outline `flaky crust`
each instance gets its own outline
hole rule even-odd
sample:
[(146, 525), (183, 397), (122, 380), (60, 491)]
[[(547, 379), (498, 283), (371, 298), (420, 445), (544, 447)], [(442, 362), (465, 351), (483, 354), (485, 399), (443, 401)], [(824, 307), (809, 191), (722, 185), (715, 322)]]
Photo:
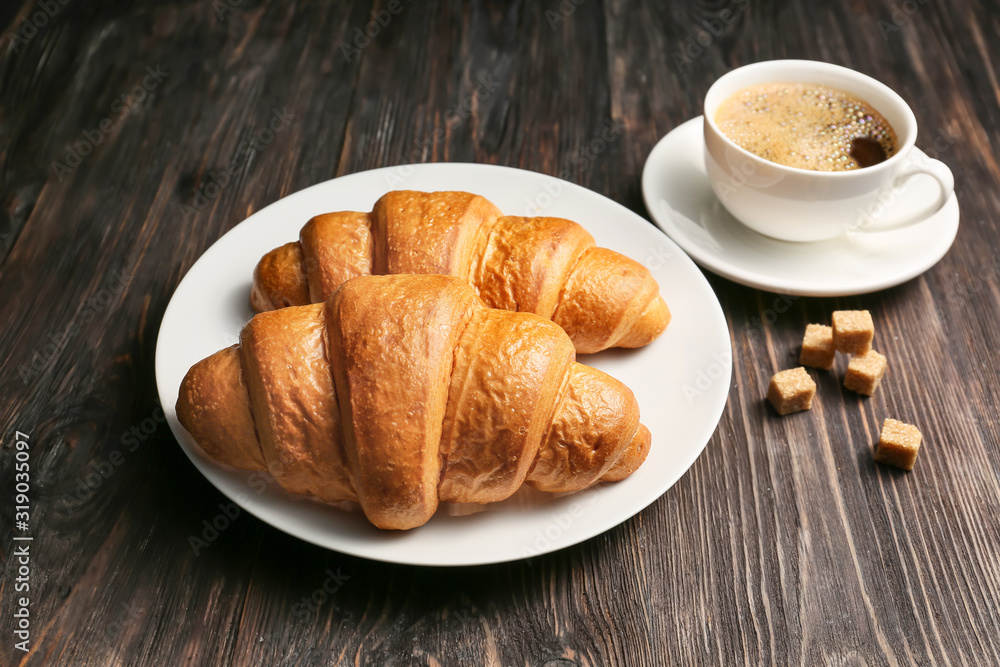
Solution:
[(209, 458), (226, 461), (230, 466), (252, 470), (266, 470), (266, 464), (259, 442), (251, 410), (240, 358), (240, 345), (235, 345), (222, 350), (192, 366), (183, 380), (179, 394), (185, 400), (177, 400), (177, 415), (179, 420), (199, 443)]
[(596, 247), (593, 237), (578, 224), (561, 218), (505, 216), (484, 197), (464, 192), (392, 191), (378, 200), (370, 214), (355, 212), (328, 213), (311, 219), (302, 230), (299, 241), (278, 248), (265, 255), (255, 270), (250, 302), (258, 312), (324, 300), (344, 281), (354, 276), (410, 273), (451, 275), (469, 281), (489, 307), (536, 314), (556, 321), (569, 333), (578, 353), (596, 352), (611, 347), (640, 347), (654, 340), (669, 325), (670, 313), (650, 272), (642, 265), (616, 252)]
[(261, 450), (269, 471), (284, 488), (294, 493), (309, 495), (328, 501), (354, 499), (354, 488), (347, 476), (338, 403), (326, 349), (322, 303), (303, 307), (269, 312), (253, 318), (245, 327), (240, 336), (241, 360)]
[(639, 424), (638, 406), (630, 390), (610, 376), (575, 362), (573, 344), (561, 327), (539, 316), (487, 308), (467, 282), (443, 275), (393, 275), (349, 278), (325, 303), (285, 308), (257, 315), (241, 332), (240, 345), (225, 349), (194, 365), (182, 383), (177, 406), (178, 417), (210, 458), (233, 467), (269, 471), (287, 491), (328, 501), (357, 500), (368, 518), (379, 528), (406, 529), (424, 524), (442, 502), (495, 502), (511, 496), (524, 482), (547, 492), (577, 491), (601, 480), (623, 480), (640, 465), (649, 449), (649, 432)]

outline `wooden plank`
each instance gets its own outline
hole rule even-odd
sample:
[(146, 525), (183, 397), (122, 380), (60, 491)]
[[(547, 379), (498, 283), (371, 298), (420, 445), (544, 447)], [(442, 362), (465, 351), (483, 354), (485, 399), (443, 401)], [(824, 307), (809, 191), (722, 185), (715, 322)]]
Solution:
[[(28, 2), (0, 10), (5, 48), (0, 54), (0, 304), (9, 321), (0, 331), (0, 489), (14, 488), (14, 431), (30, 433), (32, 472), (32, 653), (14, 649), (14, 514), (0, 504), (0, 661), (4, 664), (286, 664), (576, 666), (687, 664), (1000, 664), (1000, 517), (998, 318), (1000, 314), (998, 51), (1000, 28), (995, 3), (806, 2), (403, 2), (369, 43), (360, 35), (391, 3), (318, 4), (222, 2), (65, 4), (21, 44), (14, 40), (44, 7)], [(963, 217), (957, 243), (941, 263), (919, 278), (877, 294), (835, 299), (787, 299), (709, 276), (727, 315), (734, 346), (734, 387), (718, 430), (692, 470), (657, 503), (622, 525), (577, 547), (521, 562), (476, 568), (416, 568), (365, 561), (310, 546), (231, 508), (183, 456), (157, 412), (153, 365), (156, 331), (172, 290), (202, 251), (247, 215), (287, 194), (336, 176), (381, 166), (447, 160), (504, 164), (566, 177), (645, 214), (638, 180), (648, 151), (667, 131), (697, 114), (710, 82), (733, 66), (783, 56), (841, 63), (880, 78), (911, 102), (922, 130), (917, 144), (953, 168)], [(795, 364), (803, 327), (843, 308), (870, 308), (891, 370), (877, 396), (865, 400), (841, 389), (844, 360), (830, 373), (818, 372), (819, 396), (811, 412), (779, 419), (762, 400), (771, 373)], [(927, 445), (909, 475), (872, 464), (872, 442), (889, 416), (919, 424)], [(278, 112), (288, 122), (266, 142), (261, 132)]]

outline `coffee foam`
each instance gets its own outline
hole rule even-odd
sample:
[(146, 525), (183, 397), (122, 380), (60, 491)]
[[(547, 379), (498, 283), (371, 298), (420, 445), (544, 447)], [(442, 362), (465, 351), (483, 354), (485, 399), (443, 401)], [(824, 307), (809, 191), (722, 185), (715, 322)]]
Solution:
[[(821, 171), (843, 171), (855, 169), (882, 161), (896, 153), (897, 138), (891, 126), (871, 105), (837, 89), (811, 84), (789, 83), (769, 83), (744, 89), (723, 102), (716, 114), (715, 120), (722, 133), (743, 148), (765, 159), (788, 166)], [(884, 158), (869, 160), (865, 153), (878, 152), (876, 145), (885, 153)]]

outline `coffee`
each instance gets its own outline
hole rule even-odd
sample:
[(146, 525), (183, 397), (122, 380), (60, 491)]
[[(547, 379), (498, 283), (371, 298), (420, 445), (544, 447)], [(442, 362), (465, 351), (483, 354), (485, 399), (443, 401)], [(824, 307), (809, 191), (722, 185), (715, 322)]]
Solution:
[(875, 165), (889, 158), (896, 152), (897, 138), (892, 126), (869, 104), (843, 91), (819, 85), (796, 83), (769, 83), (749, 87), (737, 93), (721, 104), (715, 116), (716, 123), (723, 134), (744, 149), (762, 158), (788, 166), (817, 171), (846, 171)]

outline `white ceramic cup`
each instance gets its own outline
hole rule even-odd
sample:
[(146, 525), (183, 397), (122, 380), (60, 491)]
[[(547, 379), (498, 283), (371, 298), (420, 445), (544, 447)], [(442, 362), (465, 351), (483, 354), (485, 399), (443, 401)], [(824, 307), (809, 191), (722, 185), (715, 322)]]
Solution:
[[(716, 194), (727, 210), (744, 224), (758, 232), (777, 239), (802, 242), (826, 240), (844, 233), (880, 231), (902, 227), (924, 220), (944, 206), (954, 189), (954, 177), (947, 165), (913, 151), (918, 128), (913, 112), (900, 96), (883, 84), (851, 69), (820, 62), (800, 60), (777, 60), (758, 63), (734, 69), (717, 80), (708, 91), (704, 105), (705, 162), (709, 179)], [(739, 91), (751, 86), (773, 82), (809, 83), (841, 89), (868, 103), (881, 113), (896, 132), (898, 142), (895, 154), (879, 164), (849, 171), (825, 172), (785, 166), (760, 157), (738, 146), (719, 130), (714, 118), (720, 105)], [(882, 214), (898, 195), (903, 184), (916, 174), (926, 174), (937, 180), (941, 192), (934, 203), (903, 220), (885, 218)]]

